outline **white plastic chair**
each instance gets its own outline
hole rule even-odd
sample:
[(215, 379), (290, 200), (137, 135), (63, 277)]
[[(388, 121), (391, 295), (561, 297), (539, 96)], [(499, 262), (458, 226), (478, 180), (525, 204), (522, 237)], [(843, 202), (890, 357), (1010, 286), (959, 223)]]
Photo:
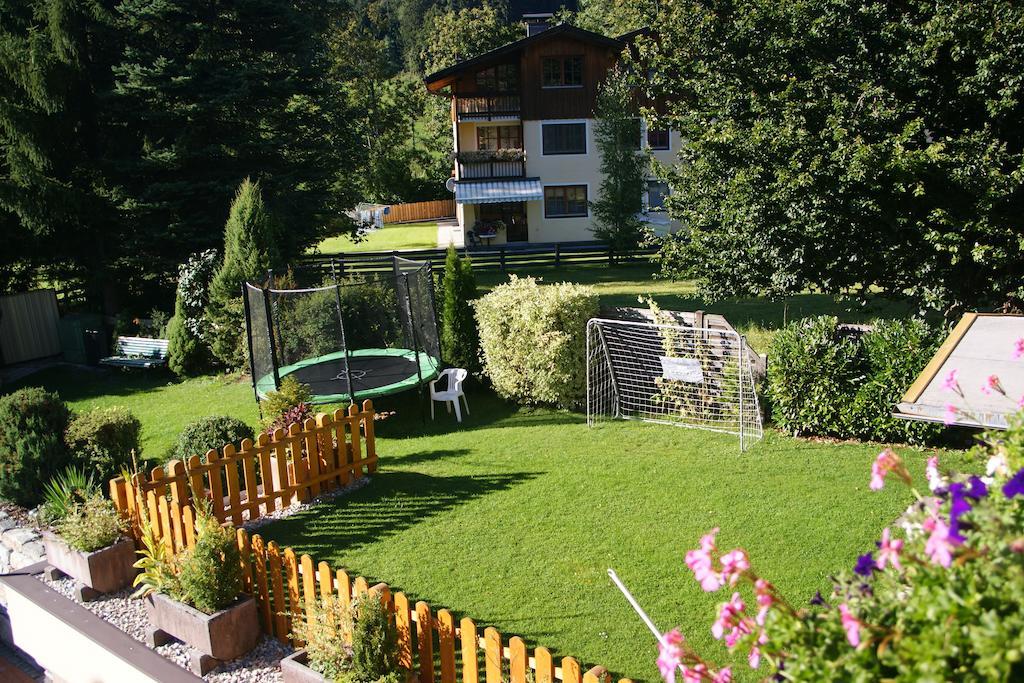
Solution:
[[(468, 375), (467, 370), (459, 368), (451, 368), (443, 370), (438, 378), (429, 383), (430, 396), (431, 418), (434, 419), (434, 401), (444, 401), (449, 414), (453, 405), (457, 419), (461, 424), (462, 418), (459, 400), (460, 396), (465, 406), (466, 414), (470, 414), (468, 402), (461, 386)], [(436, 386), (442, 379), (446, 380), (446, 390), (437, 391)]]

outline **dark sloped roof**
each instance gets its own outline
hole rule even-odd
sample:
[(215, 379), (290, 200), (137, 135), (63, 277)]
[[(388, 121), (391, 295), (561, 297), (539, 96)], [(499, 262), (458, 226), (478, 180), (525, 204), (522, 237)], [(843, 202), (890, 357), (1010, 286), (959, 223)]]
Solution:
[(552, 39), (558, 36), (567, 36), (586, 42), (603, 45), (620, 50), (626, 46), (625, 42), (616, 38), (611, 38), (563, 23), (534, 35), (523, 38), (426, 76), (423, 81), (432, 92), (447, 86), (457, 76), (463, 72), (496, 62), (533, 44)]

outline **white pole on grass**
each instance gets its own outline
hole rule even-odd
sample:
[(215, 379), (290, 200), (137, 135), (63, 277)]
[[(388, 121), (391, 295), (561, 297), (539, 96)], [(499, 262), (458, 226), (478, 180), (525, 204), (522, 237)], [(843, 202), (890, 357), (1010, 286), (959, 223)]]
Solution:
[(619, 578), (614, 570), (609, 568), (607, 572), (611, 580), (622, 593), (634, 610), (656, 638), (660, 642), (664, 644), (662, 634), (628, 589)]

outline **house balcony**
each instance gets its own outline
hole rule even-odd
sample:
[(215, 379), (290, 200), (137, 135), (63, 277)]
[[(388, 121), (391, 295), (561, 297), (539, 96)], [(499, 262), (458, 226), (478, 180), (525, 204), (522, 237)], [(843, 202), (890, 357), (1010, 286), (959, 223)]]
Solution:
[(486, 121), (519, 120), (520, 116), (520, 96), (515, 93), (506, 93), (478, 94), (469, 95), (456, 95), (455, 100), (455, 109), (458, 122), (471, 121)]
[(526, 176), (525, 156), (522, 150), (512, 149), (504, 149), (492, 151), (472, 151), (462, 152), (455, 156), (454, 160), (458, 169), (458, 179), (464, 180), (522, 178)]

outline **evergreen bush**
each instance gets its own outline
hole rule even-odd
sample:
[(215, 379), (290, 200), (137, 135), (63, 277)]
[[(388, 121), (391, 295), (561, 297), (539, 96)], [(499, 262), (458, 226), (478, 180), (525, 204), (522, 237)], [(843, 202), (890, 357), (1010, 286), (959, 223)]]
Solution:
[(453, 245), (449, 245), (442, 282), (442, 302), (440, 335), (442, 359), (447, 365), (466, 369), (472, 372), (479, 372), (479, 336), (473, 313), (473, 302), (477, 295), (475, 275), (470, 260), (460, 258)]
[(107, 482), (132, 464), (132, 453), (141, 454), (141, 422), (129, 409), (119, 406), (111, 406), (92, 409), (75, 417), (68, 426), (65, 435), (66, 442), (76, 459), (82, 460), (87, 471), (94, 474), (99, 482)]
[(233, 444), (237, 446), (243, 439), (253, 437), (253, 429), (240, 419), (224, 415), (202, 417), (190, 423), (186, 426), (179, 436), (174, 453), (176, 458), (183, 461), (193, 455), (202, 456), (212, 449), (220, 450), (227, 444)]
[(475, 306), (484, 370), (499, 396), (528, 404), (551, 404), (566, 407), (578, 405), (585, 396), (585, 338), (587, 321), (598, 313), (598, 296), (592, 287), (570, 283), (541, 285), (531, 277), (522, 278), (512, 275), (509, 282), (499, 286), (477, 301)]
[(57, 473), (64, 470), (72, 461), (72, 456), (64, 441), (64, 434), (70, 418), (70, 411), (56, 394), (37, 387), (29, 387), (0, 398), (0, 498), (25, 507), (33, 507), (42, 501), (45, 484)]
[(371, 593), (359, 599), (354, 608), (354, 618), (352, 638), (352, 657), (351, 668), (343, 678), (354, 683), (373, 683), (390, 679), (398, 671), (397, 656), (397, 632), (386, 607), (377, 594)]
[(209, 614), (225, 608), (232, 604), (242, 590), (242, 575), (239, 551), (234, 531), (230, 526), (225, 528), (210, 513), (200, 511), (196, 523), (196, 542), (193, 548), (185, 551), (178, 560), (177, 587), (178, 594), (170, 596), (203, 612)]
[(211, 249), (191, 256), (179, 267), (174, 314), (167, 327), (168, 340), (168, 361), (170, 369), (179, 377), (196, 376), (209, 370), (213, 360), (208, 343), (204, 339), (205, 324), (204, 315), (209, 299), (209, 288), (216, 269), (217, 252)]

